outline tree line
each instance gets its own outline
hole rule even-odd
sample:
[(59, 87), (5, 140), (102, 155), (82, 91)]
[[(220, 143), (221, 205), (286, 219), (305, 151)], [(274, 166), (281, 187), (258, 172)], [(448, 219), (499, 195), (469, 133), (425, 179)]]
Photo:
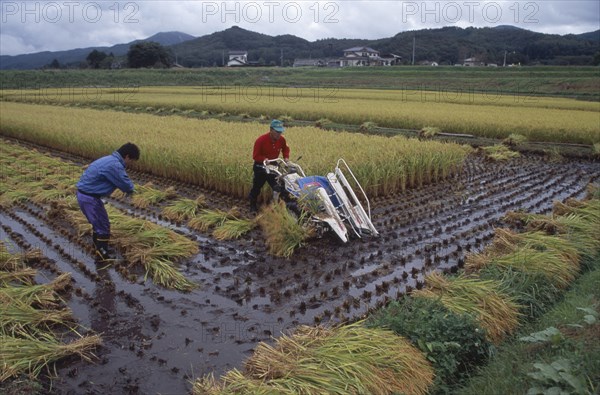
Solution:
[[(174, 63), (174, 57), (171, 51), (159, 43), (150, 41), (136, 43), (131, 45), (125, 57), (117, 57), (112, 53), (106, 54), (105, 52), (94, 49), (87, 55), (86, 60), (79, 65), (79, 68), (100, 69), (133, 68), (170, 68)], [(55, 69), (66, 68), (56, 58), (44, 68), (48, 69)]]

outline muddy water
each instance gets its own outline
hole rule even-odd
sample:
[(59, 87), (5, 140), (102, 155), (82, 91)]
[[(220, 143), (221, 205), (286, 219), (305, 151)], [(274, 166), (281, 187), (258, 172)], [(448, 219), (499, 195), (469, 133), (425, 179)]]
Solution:
[[(19, 246), (40, 246), (49, 262), (39, 270), (49, 279), (61, 272), (73, 272), (73, 289), (67, 302), (79, 322), (91, 331), (101, 333), (104, 341), (95, 364), (72, 360), (63, 362), (49, 392), (60, 394), (184, 394), (190, 391), (192, 379), (210, 373), (218, 375), (234, 367), (241, 368), (244, 359), (260, 341), (266, 341), (301, 324), (336, 322), (357, 318), (390, 299), (423, 285), (424, 274), (436, 269), (453, 273), (463, 264), (466, 252), (480, 250), (492, 239), (494, 227), (502, 226), (501, 218), (508, 210), (523, 210), (535, 213), (549, 213), (554, 200), (583, 197), (586, 185), (600, 176), (600, 164), (571, 162), (550, 165), (538, 158), (527, 158), (504, 164), (487, 163), (478, 159), (469, 159), (460, 177), (435, 185), (371, 201), (374, 222), (381, 234), (379, 238), (361, 239), (345, 244), (326, 238), (309, 243), (288, 260), (269, 256), (258, 229), (238, 241), (220, 242), (179, 224), (163, 223), (198, 241), (201, 253), (181, 265), (182, 272), (199, 286), (199, 290), (186, 294), (165, 290), (143, 279), (143, 273), (138, 273), (133, 282), (123, 277), (118, 268), (97, 266), (86, 247), (90, 241), (76, 239), (70, 230), (48, 218), (43, 208), (27, 203), (8, 212), (0, 210), (0, 239), (14, 240)], [(112, 201), (118, 206), (157, 223), (161, 222), (158, 209), (136, 210), (124, 201)], [(211, 198), (215, 207), (223, 208), (243, 202), (215, 195)], [(157, 185), (168, 185), (167, 181), (137, 173), (133, 180), (139, 183), (151, 180)], [(179, 185), (180, 192), (191, 197), (198, 191), (192, 186)]]

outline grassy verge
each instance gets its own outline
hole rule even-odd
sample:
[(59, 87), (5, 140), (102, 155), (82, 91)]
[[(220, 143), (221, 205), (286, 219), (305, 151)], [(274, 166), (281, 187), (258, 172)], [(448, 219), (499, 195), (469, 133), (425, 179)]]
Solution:
[[(538, 392), (535, 388), (548, 391), (555, 386), (568, 394), (588, 394), (597, 393), (600, 388), (600, 342), (598, 342), (600, 327), (598, 320), (592, 324), (585, 322), (584, 317), (590, 313), (582, 309), (593, 308), (598, 313), (600, 304), (600, 257), (593, 262), (594, 269), (580, 277), (561, 302), (541, 317), (538, 321), (523, 328), (515, 338), (501, 346), (492, 361), (469, 380), (468, 385), (455, 392), (463, 395), (547, 393), (551, 392)], [(549, 329), (556, 328), (561, 334), (548, 330), (546, 333), (555, 333), (547, 341), (543, 341), (543, 335), (532, 336), (540, 339), (536, 342), (518, 340), (523, 337)], [(562, 364), (563, 370), (555, 368)], [(540, 380), (544, 374), (547, 380)], [(552, 367), (558, 361), (564, 361)]]

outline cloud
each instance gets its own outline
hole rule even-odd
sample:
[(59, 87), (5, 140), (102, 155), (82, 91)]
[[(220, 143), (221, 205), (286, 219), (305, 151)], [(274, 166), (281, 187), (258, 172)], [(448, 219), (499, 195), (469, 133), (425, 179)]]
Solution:
[(561, 34), (590, 32), (600, 28), (600, 2), (595, 0), (563, 1), (542, 0), (536, 1), (435, 1), (349, 0), (327, 1), (299, 0), (189, 1), (77, 1), (73, 0), (41, 1), (4, 1), (0, 2), (0, 54), (28, 53), (48, 50), (52, 51), (94, 46), (108, 46), (148, 37), (162, 31), (180, 31), (196, 36), (200, 36), (223, 30), (235, 25), (254, 31), (271, 35), (293, 34), (311, 41), (326, 38), (358, 38), (375, 39), (393, 36), (402, 31), (449, 26), (493, 27), (501, 24), (512, 25), (539, 32)]

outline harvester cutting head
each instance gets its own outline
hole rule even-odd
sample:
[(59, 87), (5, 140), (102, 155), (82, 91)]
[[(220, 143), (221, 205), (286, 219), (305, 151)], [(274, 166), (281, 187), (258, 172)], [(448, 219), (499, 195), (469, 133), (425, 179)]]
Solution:
[[(310, 220), (319, 228), (325, 230), (329, 229), (335, 232), (339, 239), (346, 243), (352, 236), (360, 238), (366, 235), (377, 236), (379, 235), (372, 222), (371, 218), (370, 203), (363, 189), (344, 159), (339, 159), (334, 170), (325, 176), (306, 176), (299, 164), (277, 160), (266, 160), (264, 164), (267, 172), (276, 175), (278, 182), (296, 202), (301, 211), (307, 212), (310, 216)], [(361, 196), (362, 201), (356, 196), (355, 187)], [(367, 209), (363, 208), (365, 203)]]

